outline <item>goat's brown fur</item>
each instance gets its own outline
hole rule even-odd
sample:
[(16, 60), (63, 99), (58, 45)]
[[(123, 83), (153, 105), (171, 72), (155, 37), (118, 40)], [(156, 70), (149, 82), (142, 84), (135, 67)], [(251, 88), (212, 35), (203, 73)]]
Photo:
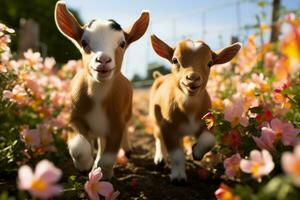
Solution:
[[(106, 26), (111, 31), (120, 31), (117, 39), (125, 39), (127, 46), (117, 46), (114, 53), (114, 65), (111, 69), (113, 72), (111, 78), (102, 80), (95, 80), (94, 74), (96, 73), (95, 69), (90, 66), (90, 62), (95, 54), (103, 50), (87, 48), (85, 49), (82, 44), (82, 38), (86, 28), (92, 28), (88, 26), (80, 26), (72, 14), (67, 9), (63, 2), (58, 1), (56, 5), (55, 14), (55, 20), (60, 31), (67, 37), (72, 40), (81, 52), (84, 65), (82, 70), (79, 71), (72, 80), (71, 87), (72, 105), (70, 122), (77, 132), (69, 135), (68, 140), (69, 150), (75, 165), (81, 170), (88, 170), (92, 167), (93, 157), (93, 140), (98, 139), (98, 151), (96, 160), (94, 164), (94, 168), (100, 166), (102, 170), (105, 180), (111, 178), (112, 174), (112, 168), (122, 141), (122, 147), (127, 151), (129, 147), (127, 137), (127, 126), (131, 118), (132, 112), (132, 87), (128, 79), (123, 76), (121, 69), (123, 58), (126, 48), (133, 42), (143, 36), (149, 24), (149, 13), (143, 12), (139, 19), (130, 28), (123, 30), (111, 30), (111, 27), (104, 23), (103, 27)], [(120, 41), (114, 41), (112, 43), (117, 43)], [(94, 48), (97, 43), (93, 43)], [(100, 145), (99, 138), (101, 138), (101, 143)], [(106, 44), (110, 46), (115, 44)]]
[[(202, 41), (193, 42), (190, 40), (184, 40), (178, 43), (173, 49), (154, 35), (151, 38), (152, 45), (156, 53), (169, 61), (173, 62), (172, 73), (162, 76), (156, 76), (150, 92), (150, 101), (149, 116), (153, 125), (154, 135), (158, 144), (155, 150), (163, 153), (164, 160), (167, 152), (171, 155), (171, 179), (176, 181), (186, 179), (185, 172), (181, 172), (184, 164), (176, 167), (176, 163), (184, 161), (182, 157), (182, 140), (185, 135), (195, 136), (197, 138), (201, 135), (203, 131), (207, 131), (205, 125), (201, 122), (201, 118), (208, 112), (211, 107), (211, 100), (206, 89), (210, 70), (210, 63), (220, 64), (228, 61), (233, 58), (240, 48), (239, 44), (233, 45), (220, 51), (221, 53), (218, 54), (212, 51), (207, 44)], [(156, 164), (162, 160), (158, 153), (155, 157)], [(197, 159), (201, 158), (205, 152), (200, 152)], [(205, 147), (206, 151), (209, 147)]]

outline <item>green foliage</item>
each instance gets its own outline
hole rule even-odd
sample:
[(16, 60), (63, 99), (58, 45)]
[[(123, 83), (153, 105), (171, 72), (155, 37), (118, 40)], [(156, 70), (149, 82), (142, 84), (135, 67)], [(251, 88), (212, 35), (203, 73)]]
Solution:
[[(293, 109), (289, 109), (288, 113), (286, 114), (285, 118), (290, 121), (298, 127), (300, 127), (300, 87), (289, 87), (287, 89), (283, 91), (283, 94), (287, 95), (289, 98), (291, 105), (292, 103)], [(300, 72), (298, 72), (294, 74), (294, 76), (291, 80), (291, 85), (297, 85), (299, 86), (300, 82)]]
[(253, 191), (253, 186), (252, 189), (249, 185), (241, 184), (236, 185), (233, 190), (234, 194), (240, 196), (242, 200), (297, 200), (299, 196), (299, 192), (293, 185), (290, 178), (289, 178), (285, 176), (277, 176), (273, 178), (266, 184), (257, 184), (257, 188), (259, 188), (258, 192)]
[(17, 167), (16, 165), (16, 161), (20, 160), (21, 156), (21, 150), (23, 149), (24, 145), (19, 142), (19, 131), (20, 121), (15, 114), (14, 104), (10, 103), (2, 98), (2, 94), (4, 90), (11, 86), (16, 78), (14, 74), (8, 73), (1, 73), (0, 76), (1, 81), (0, 84), (0, 129), (0, 173), (8, 170), (9, 171)]

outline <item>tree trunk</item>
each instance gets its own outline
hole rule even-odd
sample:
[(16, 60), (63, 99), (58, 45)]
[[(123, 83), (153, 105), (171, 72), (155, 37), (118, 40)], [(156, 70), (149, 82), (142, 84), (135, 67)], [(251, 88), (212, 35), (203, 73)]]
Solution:
[(281, 0), (273, 0), (272, 7), (272, 16), (271, 27), (271, 31), (270, 42), (272, 42), (273, 43), (278, 41), (280, 32), (280, 27), (278, 23), (280, 11)]

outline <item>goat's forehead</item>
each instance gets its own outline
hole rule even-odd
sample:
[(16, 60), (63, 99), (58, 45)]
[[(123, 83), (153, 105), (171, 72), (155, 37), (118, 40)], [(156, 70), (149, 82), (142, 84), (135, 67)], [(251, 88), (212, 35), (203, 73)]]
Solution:
[(113, 20), (102, 20), (96, 19), (98, 20), (93, 20), (85, 26), (85, 35), (88, 36), (103, 36), (104, 34), (108, 36), (113, 36), (111, 35), (118, 36), (124, 36), (121, 26), (115, 21)]
[(189, 55), (193, 54), (198, 55), (199, 53), (202, 54), (206, 54), (210, 55), (211, 53), (211, 51), (207, 44), (203, 43), (205, 42), (200, 41), (184, 40), (185, 41), (181, 41), (176, 47), (175, 51), (183, 56), (185, 55)]

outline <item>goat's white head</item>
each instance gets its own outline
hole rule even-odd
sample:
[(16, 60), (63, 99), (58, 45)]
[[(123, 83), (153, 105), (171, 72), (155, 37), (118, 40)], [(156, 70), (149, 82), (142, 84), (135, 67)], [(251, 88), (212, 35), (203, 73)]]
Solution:
[(137, 21), (129, 28), (123, 30), (119, 24), (113, 20), (93, 20), (89, 23), (83, 26), (81, 26), (72, 14), (68, 10), (64, 2), (62, 1), (58, 1), (55, 10), (55, 21), (60, 32), (72, 41), (80, 51), (82, 55), (84, 64), (90, 76), (95, 80), (100, 82), (112, 78), (115, 73), (119, 73), (120, 71), (123, 59), (124, 53), (128, 46), (133, 42), (139, 39), (146, 32), (149, 22), (149, 12), (143, 12)]
[(151, 38), (152, 45), (154, 49), (157, 54), (171, 62), (173, 66), (172, 71), (176, 78), (179, 87), (186, 95), (193, 96), (197, 94), (203, 89), (205, 88), (209, 77), (210, 69), (213, 65), (218, 64), (222, 64), (230, 61), (237, 54), (241, 47), (241, 43), (236, 43), (225, 48), (219, 50), (215, 52), (211, 50), (209, 46), (202, 41), (198, 41), (186, 40), (181, 41), (173, 48), (164, 42), (154, 35), (152, 35)]

